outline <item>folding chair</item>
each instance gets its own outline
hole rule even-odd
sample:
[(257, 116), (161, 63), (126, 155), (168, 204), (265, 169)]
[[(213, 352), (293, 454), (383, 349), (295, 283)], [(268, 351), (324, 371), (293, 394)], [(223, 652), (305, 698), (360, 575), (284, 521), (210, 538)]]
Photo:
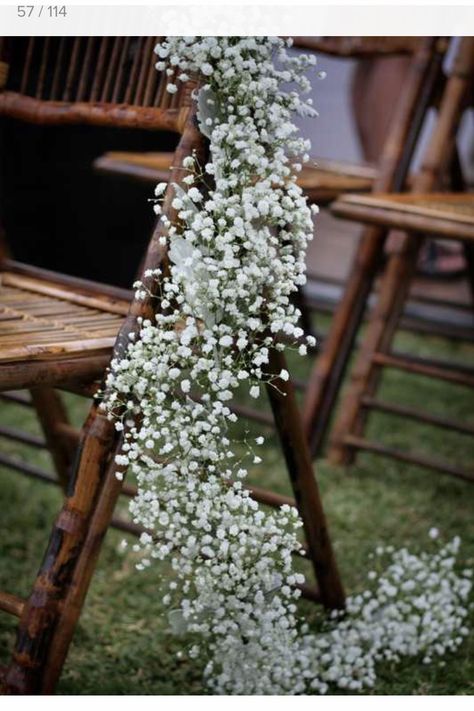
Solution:
[[(358, 248), (343, 289), (342, 297), (336, 309), (328, 332), (325, 337), (306, 389), (303, 410), (304, 426), (313, 454), (321, 451), (334, 406), (359, 327), (365, 313), (376, 275), (384, 257), (385, 239), (386, 233), (382, 228), (371, 226), (365, 229), (360, 238)], [(392, 124), (380, 159), (378, 175), (372, 187), (373, 192), (400, 192), (405, 187), (411, 160), (428, 110), (435, 101), (443, 80), (442, 66), (447, 47), (445, 38), (425, 38), (413, 47), (413, 56), (402, 95), (394, 109)], [(367, 38), (370, 47), (376, 39), (375, 46), (380, 45), (380, 38)]]
[[(12, 428), (0, 428), (0, 436), (39, 448), (46, 447), (51, 451), (57, 478), (65, 485), (79, 439), (79, 432), (72, 428), (59, 394), (47, 386), (51, 378), (51, 371), (56, 368), (55, 382), (69, 382), (68, 388), (90, 394), (90, 386), (83, 383), (101, 377), (120, 326), (128, 311), (131, 292), (54, 273), (7, 259), (8, 250), (4, 240), (1, 267), (2, 299), (2, 326), (0, 333), (2, 356), (2, 401), (35, 408), (45, 437), (39, 439)], [(173, 97), (165, 92), (165, 81), (154, 69), (153, 48), (158, 38), (130, 38), (0, 38), (0, 116), (43, 125), (61, 125), (86, 124), (138, 129), (144, 131), (179, 130), (187, 111), (178, 107), (183, 104), (183, 95)], [(44, 481), (57, 481), (47, 471), (0, 453), (2, 464)], [(11, 392), (28, 386), (34, 387), (30, 396)]]
[[(447, 47), (447, 40), (440, 38), (393, 37), (389, 38), (369, 37), (336, 38), (296, 37), (294, 46), (343, 58), (374, 58), (404, 54), (412, 58), (404, 90), (394, 110), (393, 124), (378, 166), (356, 165), (324, 160), (304, 166), (298, 180), (309, 200), (323, 206), (329, 204), (339, 196), (348, 193), (366, 193), (370, 191), (399, 191), (404, 187), (411, 159), (424, 119), (442, 79), (442, 63)], [(361, 239), (361, 245), (345, 286), (341, 302), (337, 305), (331, 328), (320, 347), (320, 352), (308, 383), (298, 382), (297, 386), (304, 391), (303, 415), (305, 431), (314, 453), (320, 452), (332, 410), (359, 325), (366, 307), (376, 273), (383, 257), (383, 242), (380, 238), (380, 231), (372, 228), (365, 231)], [(110, 152), (97, 159), (94, 164), (98, 171), (148, 182), (166, 180), (171, 160), (170, 153), (157, 153)], [(298, 305), (302, 312), (302, 325), (308, 333), (311, 328), (311, 302), (303, 290), (298, 296)], [(261, 414), (246, 407), (245, 412), (249, 417), (261, 419)], [(315, 278), (310, 276), (310, 281), (314, 284)]]
[[(74, 461), (66, 470), (67, 485), (65, 502), (54, 524), (46, 552), (29, 597), (25, 600), (0, 592), (0, 609), (20, 617), (12, 662), (2, 675), (3, 693), (52, 693), (60, 674), (106, 532), (123, 485), (116, 479), (114, 459), (122, 441), (101, 405), (95, 401), (83, 426)], [(86, 123), (172, 130), (182, 135), (174, 157), (171, 178), (176, 183), (183, 177), (182, 160), (195, 148), (203, 160), (206, 146), (197, 128), (187, 88), (170, 101), (163, 88), (167, 78), (154, 73), (152, 49), (156, 39), (104, 38), (43, 38), (18, 46), (16, 39), (7, 49), (20, 57), (19, 83), (9, 84), (0, 95), (0, 114), (38, 123)], [(87, 285), (58, 278), (45, 280), (29, 271), (23, 281), (15, 264), (9, 262), (3, 280), (7, 301), (4, 312), (11, 308), (15, 339), (22, 339), (20, 327), (25, 326), (27, 334), (16, 349), (9, 342), (4, 351), (0, 340), (0, 385), (2, 389), (26, 388), (51, 392), (53, 387), (88, 393), (92, 392), (112, 357), (120, 358), (129, 342), (129, 333), (139, 331), (138, 317), (152, 317), (157, 302), (150, 296), (144, 302), (133, 299), (124, 318), (124, 302)], [(291, 379), (278, 390), (267, 388), (296, 500), (253, 489), (253, 495), (268, 504), (297, 503), (301, 514), (307, 543), (305, 556), (312, 564), (319, 587), (306, 586), (302, 593), (330, 608), (344, 606), (344, 597), (309, 453), (301, 425)], [(159, 243), (162, 228), (160, 222), (151, 237), (142, 270), (166, 264), (166, 250)], [(285, 367), (283, 355), (274, 348), (269, 366), (273, 373)], [(166, 192), (163, 210), (171, 220), (175, 218), (172, 189)], [(82, 321), (99, 326), (80, 329)], [(101, 317), (107, 321), (107, 333), (103, 334)], [(40, 305), (33, 314), (31, 300)]]
[(339, 463), (351, 463), (359, 449), (368, 450), (452, 474), (470, 480), (474, 479), (472, 471), (416, 453), (403, 453), (364, 439), (363, 434), (370, 409), (384, 410), (470, 434), (474, 431), (468, 423), (454, 423), (445, 418), (418, 411), (409, 412), (393, 404), (380, 402), (376, 395), (383, 368), (394, 368), (470, 386), (474, 385), (473, 372), (434, 362), (426, 363), (395, 355), (392, 350), (392, 343), (416, 268), (417, 260), (424, 234), (431, 232), (452, 239), (463, 239), (467, 245), (466, 254), (472, 287), (473, 282), (472, 235), (472, 199), (465, 195), (461, 196), (427, 195), (429, 191), (436, 189), (455, 157), (455, 144), (458, 127), (464, 110), (471, 100), (474, 75), (474, 41), (470, 38), (462, 38), (453, 67), (442, 94), (437, 120), (419, 172), (413, 182), (411, 194), (398, 196), (373, 195), (360, 202), (355, 196), (342, 198), (333, 205), (334, 214), (376, 225), (374, 229), (388, 230), (394, 227), (409, 231), (392, 234), (390, 241), (390, 253), (381, 280), (377, 303), (369, 319), (366, 331), (361, 341), (346, 394), (342, 398), (340, 411), (331, 435), (330, 460)]
[[(352, 373), (348, 392), (342, 400), (342, 413), (348, 412), (350, 419), (342, 416), (336, 421), (331, 438), (330, 459), (336, 463), (351, 463), (359, 450), (369, 452), (450, 475), (474, 483), (474, 469), (412, 447), (407, 451), (376, 441), (364, 438), (363, 433), (370, 412), (377, 411), (469, 436), (474, 436), (474, 423), (451, 419), (443, 413), (428, 412), (420, 407), (414, 407), (380, 399), (377, 394), (382, 369), (393, 369), (467, 388), (474, 388), (474, 369), (466, 364), (455, 365), (440, 360), (427, 363), (416, 358), (400, 357), (391, 350), (399, 313), (406, 301), (416, 267), (416, 256), (426, 235), (462, 242), (465, 252), (474, 304), (474, 262), (472, 257), (474, 242), (474, 196), (470, 194), (434, 193), (433, 194), (381, 195), (367, 196), (365, 200), (358, 201), (355, 196), (342, 198), (334, 206), (335, 214), (351, 219), (394, 229), (402, 229), (408, 233), (406, 250), (392, 254), (381, 278), (380, 299), (385, 298), (386, 310), (382, 313), (382, 306), (378, 307), (369, 322), (370, 335), (374, 334), (374, 319), (377, 312), (380, 333), (378, 345), (368, 343), (369, 334), (362, 344), (358, 363)], [(364, 379), (359, 387), (357, 372), (362, 374)], [(396, 304), (393, 292), (395, 282), (397, 294)], [(368, 366), (372, 370), (368, 379), (366, 373)]]

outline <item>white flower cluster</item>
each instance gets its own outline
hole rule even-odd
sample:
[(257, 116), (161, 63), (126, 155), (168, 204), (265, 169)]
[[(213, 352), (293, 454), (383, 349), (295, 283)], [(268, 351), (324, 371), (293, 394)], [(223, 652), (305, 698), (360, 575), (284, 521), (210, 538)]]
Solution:
[[(301, 548), (296, 535), (301, 524), (296, 510), (286, 506), (272, 513), (263, 512), (244, 487), (245, 463), (238, 461), (230, 440), (229, 427), (236, 419), (228, 404), (242, 384), (254, 398), (259, 396), (261, 381), (274, 385), (289, 378), (286, 370), (274, 374), (268, 371), (270, 347), (284, 348), (283, 342), (297, 345), (302, 354), (311, 342), (298, 326), (299, 314), (290, 297), (305, 280), (305, 251), (313, 230), (311, 214), (294, 176), (307, 156), (308, 143), (297, 137), (291, 114), (314, 114), (313, 106), (299, 95), (310, 87), (304, 73), (314, 62), (307, 55), (287, 56), (284, 41), (276, 38), (207, 38), (169, 38), (155, 49), (162, 60), (156, 65), (177, 82), (199, 76), (198, 114), (201, 130), (209, 139), (210, 159), (204, 166), (192, 155), (183, 162), (188, 171), (182, 185), (173, 185), (177, 223), (162, 215), (170, 263), (169, 274), (153, 269), (136, 286), (139, 299), (158, 281), (161, 307), (154, 320), (141, 320), (138, 337), (131, 336), (126, 356), (111, 364), (105, 405), (125, 438), (116, 464), (135, 473), (139, 491), (130, 508), (135, 521), (147, 529), (136, 548), (142, 555), (138, 568), (147, 568), (154, 559), (169, 560), (175, 573), (164, 596), (173, 630), (197, 638), (189, 656), (206, 656), (208, 684), (214, 692), (245, 694), (302, 693), (310, 688), (323, 693), (331, 682), (348, 689), (373, 683), (373, 662), (385, 655), (423, 652), (428, 656), (447, 646), (448, 624), (462, 637), (459, 603), (466, 589), (451, 570), (448, 587), (439, 600), (428, 596), (439, 626), (439, 635), (403, 633), (400, 645), (386, 646), (390, 627), (410, 618), (413, 602), (408, 599), (406, 608), (384, 606), (382, 580), (375, 598), (349, 601), (349, 615), (322, 637), (311, 637), (299, 628), (295, 606), (304, 578), (293, 570), (292, 555)], [(451, 595), (453, 615), (437, 611)], [(248, 450), (256, 462), (261, 461), (253, 450), (264, 442), (260, 436)], [(166, 185), (156, 188), (157, 214)], [(300, 89), (283, 90), (285, 83)], [(418, 630), (430, 627), (421, 620)], [(176, 82), (167, 89), (176, 92)]]
[[(415, 555), (404, 549), (396, 551), (391, 547), (376, 549), (380, 560), (389, 557), (390, 563), (382, 573), (369, 572), (369, 580), (377, 580), (373, 590), (348, 598), (346, 612), (334, 612), (331, 620), (324, 625), (325, 629), (309, 634), (306, 626), (301, 626), (299, 637), (281, 636), (273, 640), (281, 657), (281, 665), (276, 673), (284, 675), (278, 692), (292, 694), (312, 692), (322, 694), (338, 689), (354, 692), (372, 688), (376, 680), (376, 664), (383, 661), (396, 662), (405, 657), (419, 658), (425, 665), (458, 648), (468, 633), (466, 622), (468, 611), (466, 604), (472, 587), (471, 570), (456, 574), (454, 567), (460, 539), (455, 538), (436, 553)], [(219, 661), (219, 673), (213, 680), (212, 688), (221, 693), (275, 693), (275, 686), (262, 663), (259, 644), (233, 638)], [(215, 664), (209, 668), (215, 674)]]
[(321, 634), (305, 635), (301, 640), (301, 665), (309, 687), (321, 694), (334, 687), (354, 692), (373, 687), (376, 680), (376, 664), (381, 661), (396, 662), (404, 658), (419, 658), (425, 665), (459, 648), (469, 631), (466, 625), (468, 601), (472, 586), (472, 570), (455, 572), (455, 563), (461, 539), (455, 538), (435, 553), (412, 554), (405, 548), (396, 551), (392, 546), (376, 548), (376, 555), (382, 562), (388, 555), (390, 564), (381, 572), (369, 571), (368, 578), (373, 581), (374, 589), (348, 598), (345, 614), (333, 613), (333, 620)]

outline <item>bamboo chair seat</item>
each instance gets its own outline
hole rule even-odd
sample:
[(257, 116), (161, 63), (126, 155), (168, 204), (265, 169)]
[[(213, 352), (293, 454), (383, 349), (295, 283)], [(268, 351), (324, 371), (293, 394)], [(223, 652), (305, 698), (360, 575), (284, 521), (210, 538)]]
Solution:
[(338, 216), (381, 226), (431, 234), (447, 239), (474, 241), (474, 194), (464, 193), (434, 193), (430, 194), (374, 194), (366, 196), (354, 195), (343, 196), (332, 204), (331, 209)]
[[(51, 385), (57, 377), (59, 383), (65, 377), (64, 364), (82, 360), (81, 378), (96, 377), (109, 358), (120, 327), (128, 311), (129, 303), (126, 298), (116, 298), (96, 290), (76, 290), (59, 281), (18, 273), (7, 270), (0, 272), (0, 378), (0, 390), (27, 386), (32, 373), (40, 373), (41, 384), (45, 384), (41, 369), (42, 361), (48, 372), (47, 381)], [(58, 362), (58, 368), (54, 368), (54, 361)]]
[(94, 167), (97, 171), (109, 174), (120, 175), (152, 183), (152, 182), (168, 182), (170, 170), (172, 166), (174, 153), (170, 152), (149, 152), (145, 153), (133, 152), (108, 152), (98, 158), (94, 163)]
[[(350, 164), (335, 161), (319, 160), (303, 166), (298, 182), (310, 200), (321, 203), (326, 204), (344, 192), (364, 192), (371, 190), (375, 175), (375, 171), (371, 166)], [(147, 182), (154, 183), (168, 180), (169, 174), (173, 159), (173, 153), (161, 152), (136, 153), (132, 152), (108, 152), (94, 162), (95, 169), (103, 173), (126, 176)]]

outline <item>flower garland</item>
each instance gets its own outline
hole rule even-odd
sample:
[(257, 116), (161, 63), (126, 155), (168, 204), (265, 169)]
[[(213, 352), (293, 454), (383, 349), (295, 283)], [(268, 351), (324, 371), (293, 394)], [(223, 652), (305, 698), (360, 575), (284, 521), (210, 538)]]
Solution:
[[(189, 649), (191, 659), (206, 654), (206, 680), (212, 692), (229, 694), (325, 693), (330, 685), (355, 690), (374, 685), (376, 661), (423, 653), (426, 659), (457, 647), (466, 633), (464, 604), (470, 589), (470, 580), (453, 572), (458, 542), (454, 540), (436, 555), (416, 557), (403, 550), (393, 554), (392, 564), (378, 581), (376, 592), (350, 598), (346, 617), (334, 618), (323, 635), (311, 635), (298, 619), (296, 603), (304, 577), (293, 569), (292, 554), (302, 548), (297, 536), (301, 524), (297, 511), (288, 505), (270, 513), (261, 509), (242, 484), (248, 470), (231, 445), (229, 429), (237, 418), (228, 406), (238, 387), (246, 387), (253, 398), (259, 397), (262, 381), (278, 388), (278, 381), (288, 379), (288, 372), (268, 373), (269, 349), (277, 339), (277, 348), (296, 347), (302, 355), (315, 340), (304, 336), (291, 296), (305, 281), (305, 252), (313, 231), (311, 214), (295, 176), (308, 156), (309, 142), (298, 137), (291, 115), (316, 115), (310, 100), (300, 98), (311, 86), (304, 73), (315, 63), (311, 55), (287, 55), (286, 42), (277, 38), (169, 38), (155, 49), (160, 58), (156, 68), (169, 74), (168, 92), (177, 92), (177, 84), (196, 74), (203, 80), (197, 97), (200, 129), (209, 138), (210, 158), (203, 166), (194, 154), (183, 161), (188, 173), (181, 185), (173, 185), (177, 224), (161, 216), (170, 262), (169, 274), (149, 270), (135, 288), (142, 299), (158, 281), (161, 309), (153, 321), (143, 319), (137, 339), (132, 336), (125, 358), (112, 362), (105, 405), (125, 439), (116, 463), (136, 474), (138, 493), (129, 506), (135, 522), (147, 528), (135, 549), (142, 554), (138, 569), (148, 568), (154, 559), (170, 561), (174, 573), (164, 597), (173, 631), (196, 640)], [(160, 215), (164, 184), (157, 185), (155, 211)], [(261, 461), (254, 451), (264, 440), (259, 436), (248, 452), (255, 463)]]

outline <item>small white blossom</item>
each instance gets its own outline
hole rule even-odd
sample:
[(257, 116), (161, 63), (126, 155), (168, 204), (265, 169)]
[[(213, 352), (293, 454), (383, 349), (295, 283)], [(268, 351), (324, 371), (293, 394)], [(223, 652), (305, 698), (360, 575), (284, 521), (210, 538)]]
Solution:
[(181, 381), (181, 389), (184, 393), (188, 393), (190, 390), (190, 381), (186, 379), (186, 380)]
[(164, 193), (167, 187), (167, 183), (165, 182), (159, 182), (155, 188), (155, 196), (159, 197), (160, 196)]

